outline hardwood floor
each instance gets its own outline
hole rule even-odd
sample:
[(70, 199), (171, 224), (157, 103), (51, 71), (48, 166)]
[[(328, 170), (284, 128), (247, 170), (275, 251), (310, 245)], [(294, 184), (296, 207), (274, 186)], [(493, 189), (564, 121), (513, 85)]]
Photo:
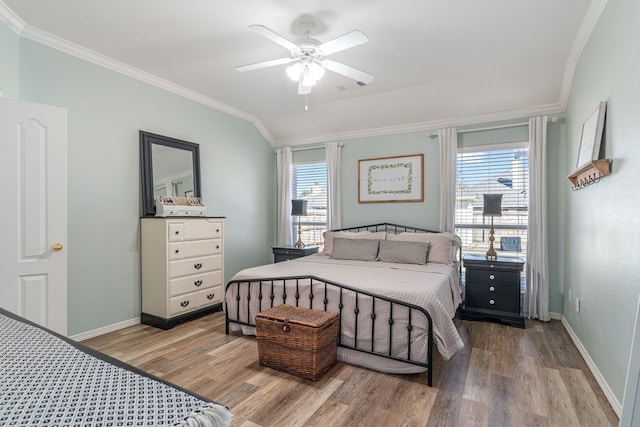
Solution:
[(525, 330), (491, 322), (455, 320), (466, 346), (449, 360), (444, 362), (434, 350), (434, 387), (426, 387), (426, 374), (402, 375), (384, 374), (339, 362), (315, 383), (258, 365), (256, 338), (224, 334), (224, 314), (219, 312), (177, 326), (167, 332), (142, 324), (84, 341), (87, 345), (144, 370), (228, 406), (234, 416), (233, 425), (242, 427), (271, 426), (534, 426), (617, 426), (618, 419), (559, 320), (546, 323), (527, 320)]

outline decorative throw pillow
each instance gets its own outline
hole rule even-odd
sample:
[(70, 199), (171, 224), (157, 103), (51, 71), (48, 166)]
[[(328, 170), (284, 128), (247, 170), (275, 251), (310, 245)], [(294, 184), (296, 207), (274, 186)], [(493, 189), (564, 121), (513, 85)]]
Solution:
[(354, 239), (362, 239), (381, 240), (385, 239), (386, 232), (376, 232), (366, 231), (358, 232), (336, 231), (328, 231), (324, 233), (324, 246), (322, 254), (327, 255), (331, 255), (333, 248), (333, 239), (337, 237), (339, 238)]
[(378, 249), (380, 240), (364, 239), (334, 238), (333, 241), (333, 249), (330, 258), (335, 259), (367, 261), (375, 261), (378, 254)]
[(430, 245), (430, 243), (406, 241), (394, 241), (384, 240), (380, 242), (377, 260), (387, 262), (413, 264), (427, 264)]
[(405, 232), (397, 234), (387, 233), (387, 240), (394, 241), (410, 241), (427, 243), (431, 243), (428, 256), (428, 262), (448, 264), (455, 264), (457, 257), (457, 251), (461, 246), (462, 243), (459, 237), (454, 234), (445, 232), (441, 233), (422, 233)]

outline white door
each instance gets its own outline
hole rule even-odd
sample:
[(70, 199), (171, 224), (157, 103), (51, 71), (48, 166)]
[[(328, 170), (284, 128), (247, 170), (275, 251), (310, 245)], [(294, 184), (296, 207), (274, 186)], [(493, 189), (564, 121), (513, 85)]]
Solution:
[(67, 336), (67, 221), (66, 150), (67, 140), (66, 109), (0, 98), (0, 237), (0, 307)]

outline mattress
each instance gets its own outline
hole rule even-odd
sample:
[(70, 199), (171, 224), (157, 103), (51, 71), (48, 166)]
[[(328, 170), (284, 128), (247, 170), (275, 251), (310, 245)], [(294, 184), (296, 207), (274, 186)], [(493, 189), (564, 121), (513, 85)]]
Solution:
[[(344, 260), (332, 259), (320, 253), (294, 260), (245, 269), (236, 274), (231, 280), (245, 280), (307, 276), (313, 276), (422, 307), (428, 311), (433, 320), (433, 337), (439, 353), (446, 361), (464, 345), (452, 320), (461, 301), (461, 290), (457, 268), (453, 265), (431, 263), (424, 265)], [(342, 298), (341, 341), (353, 346), (357, 332), (358, 339), (357, 346), (366, 349), (386, 348), (390, 339), (384, 324), (390, 316), (389, 309), (384, 306), (372, 307), (364, 297), (356, 303), (348, 297), (354, 293), (343, 293)], [(397, 309), (392, 315), (395, 320), (393, 332), (394, 341), (403, 342), (410, 339), (412, 358), (417, 360), (426, 359), (428, 325), (419, 319), (413, 319), (411, 335), (407, 338), (406, 313)], [(261, 292), (267, 296), (252, 295), (249, 314), (244, 304), (240, 304), (238, 313), (238, 295), (243, 302), (248, 296), (237, 294), (243, 291), (229, 287), (225, 295), (225, 308), (230, 319), (237, 315), (253, 324), (256, 313), (270, 307), (272, 295), (269, 281), (264, 281)], [(407, 373), (422, 372), (425, 368), (393, 360), (380, 360), (377, 356), (339, 347), (337, 359), (386, 372)], [(286, 304), (307, 306), (309, 280), (303, 281), (288, 279), (285, 286)], [(328, 295), (328, 311), (339, 311), (340, 296)], [(393, 344), (393, 353), (399, 357), (405, 357), (408, 350), (403, 345), (397, 346)], [(256, 333), (252, 327), (232, 324), (230, 330), (241, 330), (246, 334)], [(274, 306), (283, 302), (283, 292), (276, 287), (273, 296)], [(314, 303), (319, 309), (325, 296), (314, 296)], [(313, 293), (325, 292), (322, 288)], [(354, 311), (361, 313), (356, 317)], [(300, 301), (295, 300), (296, 293)]]

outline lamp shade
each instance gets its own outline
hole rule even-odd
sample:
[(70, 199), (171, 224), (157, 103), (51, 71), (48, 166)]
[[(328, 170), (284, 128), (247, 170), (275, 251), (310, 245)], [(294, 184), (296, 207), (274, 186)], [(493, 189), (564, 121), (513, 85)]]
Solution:
[(307, 200), (297, 199), (293, 199), (292, 202), (292, 208), (291, 215), (298, 216), (306, 216), (307, 214)]
[(483, 215), (490, 216), (501, 216), (501, 203), (503, 194), (484, 194), (483, 197), (484, 198), (483, 203)]

